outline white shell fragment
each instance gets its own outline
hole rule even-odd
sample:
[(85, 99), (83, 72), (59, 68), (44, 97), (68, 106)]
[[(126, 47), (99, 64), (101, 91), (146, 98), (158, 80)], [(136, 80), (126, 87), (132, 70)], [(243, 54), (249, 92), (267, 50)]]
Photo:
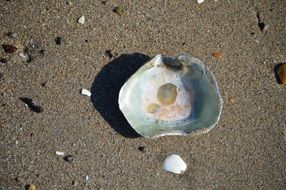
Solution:
[(78, 23), (83, 24), (84, 24), (85, 20), (85, 16), (81, 16), (78, 20)]
[(199, 4), (203, 2), (205, 0), (197, 0), (197, 1)]
[(164, 165), (163, 167), (165, 171), (177, 174), (182, 174), (187, 169), (187, 165), (186, 164), (179, 155), (173, 154), (169, 156), (164, 160)]
[(56, 151), (56, 155), (60, 156), (64, 156), (65, 154), (65, 153), (60, 151)]
[(81, 93), (82, 95), (91, 96), (91, 92), (88, 90), (83, 88), (81, 91)]

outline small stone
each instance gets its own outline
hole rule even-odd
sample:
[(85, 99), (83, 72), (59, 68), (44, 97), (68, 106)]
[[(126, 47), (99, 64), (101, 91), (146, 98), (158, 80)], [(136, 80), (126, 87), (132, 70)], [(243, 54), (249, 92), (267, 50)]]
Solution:
[(18, 36), (17, 33), (13, 32), (9, 32), (8, 35), (9, 37), (13, 39), (17, 37)]
[(117, 6), (113, 9), (113, 13), (114, 12), (121, 16), (124, 12), (124, 8), (121, 6)]
[(82, 90), (81, 88), (81, 93), (82, 95), (91, 96), (91, 92), (88, 90), (83, 88)]
[(78, 23), (83, 24), (84, 24), (85, 20), (85, 16), (82, 15), (78, 20)]
[(62, 45), (62, 44), (64, 41), (62, 37), (59, 36), (55, 38), (55, 43), (58, 45)]
[(73, 159), (72, 155), (66, 155), (68, 156), (64, 156), (63, 159), (68, 162), (72, 162), (73, 160)]
[(235, 98), (232, 96), (228, 98), (228, 99), (230, 103), (234, 103), (235, 102)]
[(279, 78), (281, 83), (285, 85), (286, 85), (286, 63), (283, 63), (282, 66), (281, 64), (277, 70), (277, 74)]
[(15, 46), (4, 44), (2, 44), (2, 48), (3, 48), (5, 53), (13, 53), (18, 50), (17, 49)]
[(114, 56), (113, 55), (111, 50), (106, 50), (105, 53), (105, 55), (109, 57), (110, 59)]
[(220, 59), (222, 56), (222, 52), (218, 51), (214, 51), (212, 54), (212, 56), (216, 58), (216, 59)]
[(163, 167), (165, 171), (177, 174), (182, 174), (187, 169), (187, 165), (186, 164), (179, 155), (173, 154), (169, 156), (164, 160), (164, 165)]
[(201, 3), (205, 1), (203, 0), (197, 0), (198, 3), (200, 4)]
[(27, 190), (36, 190), (36, 186), (34, 184), (30, 184), (30, 186), (29, 184)]
[(0, 57), (0, 63), (6, 64), (7, 62), (8, 64), (8, 60), (4, 58)]
[(88, 175), (86, 175), (85, 180), (88, 181), (90, 179)]

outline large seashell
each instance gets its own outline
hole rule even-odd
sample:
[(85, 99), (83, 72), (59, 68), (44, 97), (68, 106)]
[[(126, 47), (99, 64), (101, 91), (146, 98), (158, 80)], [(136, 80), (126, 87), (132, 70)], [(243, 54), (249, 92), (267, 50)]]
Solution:
[(222, 100), (215, 80), (212, 74), (204, 65), (201, 61), (188, 55), (183, 54), (175, 58), (158, 55), (144, 65), (136, 71), (122, 87), (119, 94), (119, 107), (129, 123), (138, 133), (147, 138), (154, 138), (167, 135), (185, 135), (193, 133), (202, 133), (207, 132), (217, 124), (222, 110)]

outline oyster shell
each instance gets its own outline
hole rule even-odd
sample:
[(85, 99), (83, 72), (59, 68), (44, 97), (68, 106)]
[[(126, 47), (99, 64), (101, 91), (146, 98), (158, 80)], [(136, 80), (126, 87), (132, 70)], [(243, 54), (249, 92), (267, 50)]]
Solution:
[(202, 133), (207, 132), (217, 124), (222, 110), (222, 100), (215, 80), (212, 74), (204, 65), (201, 61), (188, 55), (184, 54), (175, 58), (158, 55), (145, 64), (134, 73), (122, 87), (119, 94), (119, 107), (122, 112), (131, 126), (141, 135), (148, 138), (154, 138), (167, 135), (185, 135), (193, 133)]

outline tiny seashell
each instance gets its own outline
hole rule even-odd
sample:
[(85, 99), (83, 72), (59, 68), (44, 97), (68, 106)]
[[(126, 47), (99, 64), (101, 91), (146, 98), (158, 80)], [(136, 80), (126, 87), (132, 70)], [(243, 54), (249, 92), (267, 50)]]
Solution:
[(65, 154), (65, 153), (60, 151), (56, 151), (56, 155), (60, 156), (64, 156)]
[(164, 165), (163, 167), (165, 171), (177, 174), (182, 174), (187, 169), (187, 165), (186, 164), (180, 156), (176, 154), (173, 154), (169, 156), (164, 160)]
[(85, 20), (85, 16), (81, 16), (78, 20), (78, 23), (83, 24), (84, 24)]
[(81, 93), (82, 95), (91, 96), (91, 92), (88, 90), (83, 88), (81, 91)]
[(205, 1), (203, 0), (197, 0), (198, 3), (200, 4), (201, 3)]

